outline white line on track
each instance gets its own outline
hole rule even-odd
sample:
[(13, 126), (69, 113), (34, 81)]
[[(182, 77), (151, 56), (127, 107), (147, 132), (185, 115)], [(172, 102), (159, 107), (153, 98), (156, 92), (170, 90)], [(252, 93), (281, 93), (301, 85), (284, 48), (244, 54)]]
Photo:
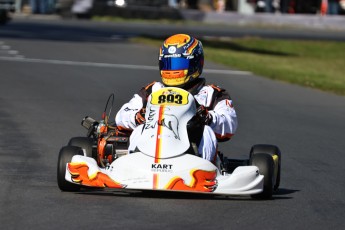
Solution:
[[(140, 65), (120, 64), (104, 63), (86, 62), (70, 61), (60, 60), (38, 59), (31, 58), (15, 57), (1, 57), (0, 55), (0, 60), (4, 61), (19, 62), (33, 63), (50, 64), (62, 65), (79, 66), (95, 67), (106, 68), (121, 68), (128, 69), (149, 70), (153, 70), (157, 71), (159, 67), (155, 66)], [(204, 69), (203, 73), (204, 71), (205, 73), (222, 74), (229, 74), (244, 75), (248, 75), (252, 74), (251, 72), (243, 71), (231, 70), (209, 69)]]
[(0, 48), (4, 50), (9, 50), (12, 48), (10, 46), (6, 45), (1, 45)]

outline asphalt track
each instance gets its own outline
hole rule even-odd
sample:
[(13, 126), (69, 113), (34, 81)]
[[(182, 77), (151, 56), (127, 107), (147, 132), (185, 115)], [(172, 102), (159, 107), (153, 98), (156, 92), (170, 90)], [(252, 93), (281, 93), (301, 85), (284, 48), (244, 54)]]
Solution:
[(85, 131), (80, 125), (81, 119), (86, 115), (99, 119), (108, 95), (113, 92), (117, 95), (114, 110), (131, 98), (132, 94), (148, 82), (159, 79), (158, 71), (154, 67), (157, 63), (157, 48), (131, 43), (124, 37), (110, 38), (107, 34), (93, 33), (86, 35), (83, 29), (75, 29), (66, 34), (70, 27), (61, 24), (58, 29), (46, 30), (42, 34), (35, 23), (26, 22), (27, 29), (17, 30), (19, 24), (14, 22), (0, 29), (0, 216), (1, 229), (307, 229), (343, 229), (345, 182), (344, 162), (345, 98), (322, 92), (258, 77), (246, 72), (234, 71), (206, 61), (205, 74), (209, 83), (216, 83), (228, 89), (233, 97), (239, 118), (239, 129), (232, 141), (221, 145), (221, 150), (230, 156), (247, 158), (251, 145), (259, 143), (277, 144), (282, 150), (283, 159), (281, 188), (271, 201), (255, 201), (248, 197), (198, 196), (175, 194), (137, 193), (131, 194), (95, 191), (76, 193), (60, 192), (56, 182), (56, 168), (59, 149), (68, 142), (70, 137), (84, 135)]

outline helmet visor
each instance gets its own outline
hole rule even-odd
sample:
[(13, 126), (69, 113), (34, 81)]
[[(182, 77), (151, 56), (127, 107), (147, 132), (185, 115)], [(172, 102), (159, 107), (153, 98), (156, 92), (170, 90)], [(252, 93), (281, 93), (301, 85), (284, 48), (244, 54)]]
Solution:
[(160, 70), (182, 70), (189, 69), (189, 66), (190, 60), (183, 57), (167, 57), (169, 58), (162, 57), (160, 61)]

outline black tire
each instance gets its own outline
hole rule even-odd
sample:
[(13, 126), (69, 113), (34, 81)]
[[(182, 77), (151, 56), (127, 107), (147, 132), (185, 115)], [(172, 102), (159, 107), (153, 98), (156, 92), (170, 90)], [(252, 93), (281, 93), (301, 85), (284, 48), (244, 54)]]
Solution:
[(272, 157), (277, 156), (278, 156), (278, 165), (277, 174), (273, 176), (275, 177), (275, 182), (273, 187), (274, 191), (278, 190), (280, 184), (281, 172), (281, 153), (280, 149), (276, 146), (275, 145), (261, 144), (257, 144), (259, 145), (255, 145), (251, 148), (250, 155), (250, 160), (254, 154), (261, 153), (266, 153), (272, 156)]
[(85, 150), (86, 156), (89, 157), (93, 157), (93, 153), (92, 149), (93, 144), (93, 140), (92, 138), (84, 137), (73, 137), (75, 138), (71, 138), (68, 144), (68, 146), (74, 146), (79, 147)]
[(273, 177), (274, 171), (274, 163), (273, 159), (270, 154), (264, 153), (256, 153), (258, 154), (253, 154), (251, 159), (250, 160), (250, 165), (253, 165), (258, 167), (259, 169), (259, 173), (264, 176), (264, 185), (263, 192), (261, 193), (252, 195), (253, 198), (258, 199), (270, 199), (272, 198), (274, 182), (274, 175)]
[(76, 155), (83, 155), (83, 151), (80, 147), (72, 146), (66, 146), (62, 148), (61, 149), (59, 155), (58, 161), (57, 172), (57, 179), (60, 190), (64, 191), (75, 192), (80, 190), (81, 186), (76, 184), (71, 183), (65, 180), (66, 168), (66, 164), (70, 162), (71, 162), (73, 156)]

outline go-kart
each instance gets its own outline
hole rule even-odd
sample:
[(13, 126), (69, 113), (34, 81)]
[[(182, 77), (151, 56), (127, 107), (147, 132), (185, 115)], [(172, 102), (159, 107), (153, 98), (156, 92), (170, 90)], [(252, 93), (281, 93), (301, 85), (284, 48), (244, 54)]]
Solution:
[(82, 124), (88, 131), (86, 137), (75, 137), (70, 140), (67, 146), (61, 148), (58, 160), (57, 176), (59, 188), (63, 191), (78, 191), (82, 188), (94, 187), (99, 188), (107, 188), (127, 190), (148, 190), (190, 192), (209, 194), (236, 195), (250, 195), (254, 198), (270, 199), (279, 186), (281, 170), (281, 154), (279, 148), (273, 145), (255, 145), (250, 149), (249, 160), (229, 159), (219, 152), (217, 154), (217, 160), (215, 164), (200, 157), (197, 146), (197, 140), (202, 132), (203, 125), (196, 121), (196, 114), (197, 108), (195, 99), (192, 95), (183, 89), (172, 87), (167, 87), (154, 92), (149, 96), (146, 108), (146, 122), (138, 127), (140, 133), (135, 150), (128, 152), (129, 138), (129, 133), (121, 129), (114, 124), (108, 123), (112, 105), (107, 115), (106, 111), (111, 98), (114, 103), (113, 93), (108, 100), (100, 122), (88, 117), (83, 118)]

